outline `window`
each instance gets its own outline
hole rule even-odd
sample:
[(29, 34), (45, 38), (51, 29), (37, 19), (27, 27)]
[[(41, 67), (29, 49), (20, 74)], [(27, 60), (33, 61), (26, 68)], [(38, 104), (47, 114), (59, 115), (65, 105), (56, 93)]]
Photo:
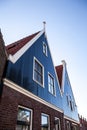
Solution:
[(52, 75), (48, 73), (48, 82), (49, 92), (54, 95), (55, 95), (55, 90), (54, 83), (54, 79)]
[(66, 123), (66, 130), (71, 130), (70, 122), (68, 120)]
[(43, 52), (47, 57), (47, 46), (43, 41)]
[(45, 114), (42, 113), (41, 116), (41, 130), (49, 130), (49, 116)]
[(34, 64), (33, 73), (33, 77), (34, 81), (35, 81), (41, 85), (43, 86), (44, 84), (44, 68), (40, 62), (34, 57)]
[(16, 130), (31, 130), (32, 128), (32, 111), (29, 109), (27, 109), (23, 107), (24, 108), (20, 107), (18, 109), (17, 122)]
[(67, 103), (71, 110), (72, 111), (76, 110), (75, 109), (75, 104), (70, 95), (67, 94), (66, 96), (67, 100)]
[(60, 125), (60, 119), (56, 117), (55, 118), (55, 130), (61, 130)]

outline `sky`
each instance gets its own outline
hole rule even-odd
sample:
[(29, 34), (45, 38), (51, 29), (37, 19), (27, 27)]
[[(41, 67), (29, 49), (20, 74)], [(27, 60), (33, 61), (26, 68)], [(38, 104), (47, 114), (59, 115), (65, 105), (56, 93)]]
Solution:
[(43, 21), (46, 21), (46, 30), (48, 42), (51, 50), (52, 56), (54, 63), (55, 66), (60, 65), (62, 60), (65, 60), (67, 65), (67, 69), (69, 76), (70, 81), (74, 95), (78, 109), (79, 114), (86, 118), (87, 118), (87, 76), (86, 78), (87, 70), (87, 0), (35, 0), (0, 0), (0, 26), (3, 36), (5, 43), (5, 45), (9, 44), (29, 35), (30, 35), (43, 29)]

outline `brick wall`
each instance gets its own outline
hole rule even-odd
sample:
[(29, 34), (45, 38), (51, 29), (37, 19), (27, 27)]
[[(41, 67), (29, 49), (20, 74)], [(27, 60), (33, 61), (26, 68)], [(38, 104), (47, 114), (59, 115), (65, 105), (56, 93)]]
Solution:
[(80, 130), (87, 130), (87, 119), (81, 116), (79, 116), (80, 122)]
[(4, 86), (3, 88), (3, 92), (2, 96), (0, 100), (0, 130), (15, 130), (17, 119), (17, 115), (18, 105), (20, 105), (28, 108), (33, 110), (33, 129), (31, 130), (40, 130), (41, 128), (40, 123), (41, 125), (41, 113), (44, 113), (49, 115), (50, 117), (50, 127), (51, 129), (49, 130), (53, 130), (54, 128), (54, 118), (56, 117), (60, 118), (61, 126), (61, 130), (64, 130), (63, 121), (63, 113), (61, 113), (48, 107), (41, 103), (36, 101), (35, 100), (28, 97), (8, 87)]

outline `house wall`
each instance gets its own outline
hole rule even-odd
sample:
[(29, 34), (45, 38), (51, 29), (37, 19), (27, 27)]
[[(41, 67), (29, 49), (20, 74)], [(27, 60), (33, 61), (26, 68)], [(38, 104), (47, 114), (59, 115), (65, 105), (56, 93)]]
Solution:
[(62, 130), (64, 130), (63, 115), (63, 113), (62, 113), (39, 102), (15, 90), (5, 85), (3, 89), (3, 93), (1, 98), (0, 101), (0, 130), (15, 130), (17, 121), (17, 119), (18, 105), (20, 105), (24, 107), (26, 107), (30, 109), (32, 109), (33, 113), (32, 122), (32, 126), (33, 124), (32, 130), (40, 130), (41, 128), (41, 113), (44, 113), (49, 115), (50, 119), (50, 130), (53, 130), (55, 126), (54, 124), (54, 120), (56, 116), (57, 117), (60, 119), (61, 129)]

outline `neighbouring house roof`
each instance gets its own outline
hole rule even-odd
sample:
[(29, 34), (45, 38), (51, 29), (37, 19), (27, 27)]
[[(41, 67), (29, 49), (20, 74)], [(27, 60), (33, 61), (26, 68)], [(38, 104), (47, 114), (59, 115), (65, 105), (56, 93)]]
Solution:
[(63, 65), (60, 65), (55, 67), (57, 74), (60, 86), (61, 89), (62, 86), (62, 80), (63, 76), (62, 78), (63, 72)]
[(7, 58), (7, 56), (4, 43), (3, 37), (0, 29), (0, 82), (1, 82), (3, 75), (4, 71)]
[(36, 33), (35, 33), (24, 38), (15, 42), (11, 44), (6, 46), (6, 49), (7, 53), (13, 55), (18, 51), (26, 44), (36, 36), (40, 31)]

